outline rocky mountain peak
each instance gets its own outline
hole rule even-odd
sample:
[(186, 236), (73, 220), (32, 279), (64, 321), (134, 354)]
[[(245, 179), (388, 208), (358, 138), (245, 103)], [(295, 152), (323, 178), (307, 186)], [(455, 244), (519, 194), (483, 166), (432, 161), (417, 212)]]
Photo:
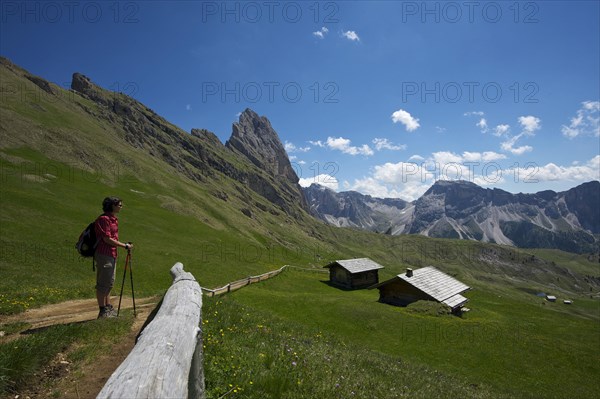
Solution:
[(238, 122), (233, 124), (232, 133), (230, 139), (226, 142), (226, 146), (232, 150), (242, 154), (258, 167), (275, 176), (281, 176), (293, 183), (297, 183), (299, 179), (292, 167), (284, 147), (275, 131), (266, 117), (260, 116), (250, 109), (246, 109), (240, 116)]
[(471, 182), (462, 180), (453, 181), (449, 180), (437, 180), (426, 192), (424, 195), (435, 194), (449, 193), (466, 190), (467, 191), (479, 191), (483, 189), (477, 185)]

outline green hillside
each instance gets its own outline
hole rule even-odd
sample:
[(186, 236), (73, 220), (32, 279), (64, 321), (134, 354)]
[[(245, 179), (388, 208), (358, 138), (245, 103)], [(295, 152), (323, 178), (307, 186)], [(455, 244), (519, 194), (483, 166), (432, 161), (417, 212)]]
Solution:
[[(410, 268), (434, 265), (474, 288), (468, 295), (472, 311), (463, 318), (434, 315), (436, 310), (424, 305), (397, 308), (377, 303), (377, 291), (345, 292), (326, 285), (322, 274), (304, 271), (287, 271), (278, 277), (219, 299), (205, 300), (206, 336), (219, 336), (219, 345), (207, 345), (207, 387), (215, 399), (230, 390), (229, 383), (244, 389), (227, 397), (350, 397), (352, 391), (360, 397), (437, 397), (593, 397), (598, 391), (600, 332), (598, 258), (548, 250), (521, 250), (469, 241), (434, 239), (418, 236), (392, 236), (331, 227), (310, 217), (294, 194), (294, 185), (262, 169), (203, 131), (194, 136), (170, 124), (151, 110), (127, 96), (92, 87), (87, 93), (62, 90), (2, 59), (0, 63), (0, 274), (0, 315), (18, 313), (32, 307), (77, 298), (93, 298), (94, 275), (89, 261), (80, 260), (73, 247), (81, 230), (100, 213), (102, 199), (109, 194), (122, 197), (124, 206), (120, 216), (120, 238), (136, 243), (133, 256), (137, 296), (161, 295), (170, 284), (168, 269), (176, 262), (182, 262), (204, 287), (210, 288), (288, 264), (320, 270), (329, 260), (368, 256), (386, 267), (380, 274), (381, 281)], [(22, 352), (10, 343), (0, 343), (0, 388), (7, 393), (25, 383), (37, 365), (22, 369), (22, 380), (15, 381), (14, 360)], [(291, 338), (307, 357), (302, 370), (282, 356)], [(40, 348), (45, 333), (51, 341), (64, 333), (51, 329), (20, 340), (20, 347)], [(540, 291), (575, 300), (573, 306), (546, 302), (535, 295)], [(332, 376), (342, 369), (354, 383), (344, 385)], [(224, 356), (238, 357), (235, 370), (224, 362)], [(86, 339), (85, 334), (72, 330), (74, 344)], [(57, 352), (65, 349), (58, 346), (46, 349)]]

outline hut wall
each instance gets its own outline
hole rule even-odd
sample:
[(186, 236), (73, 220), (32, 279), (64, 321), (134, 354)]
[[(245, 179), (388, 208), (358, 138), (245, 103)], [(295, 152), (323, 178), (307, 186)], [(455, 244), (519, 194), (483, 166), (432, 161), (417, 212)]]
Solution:
[(352, 288), (364, 288), (369, 287), (378, 283), (378, 270), (371, 270), (365, 272), (357, 273), (351, 276), (352, 282), (351, 284)]
[(434, 300), (433, 298), (406, 282), (402, 280), (398, 280), (380, 287), (378, 287), (380, 294), (380, 302), (386, 303), (399, 306), (405, 306), (413, 302), (420, 300)]
[(330, 281), (331, 283), (339, 286), (351, 288), (351, 276), (349, 272), (340, 266), (335, 265), (330, 267)]

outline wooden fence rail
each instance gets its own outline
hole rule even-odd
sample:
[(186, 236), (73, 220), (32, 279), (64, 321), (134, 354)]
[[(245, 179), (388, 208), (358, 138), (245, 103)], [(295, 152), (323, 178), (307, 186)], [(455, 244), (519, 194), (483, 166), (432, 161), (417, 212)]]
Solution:
[(295, 268), (303, 270), (307, 270), (319, 273), (328, 273), (328, 271), (316, 269), (311, 269), (301, 268), (294, 266), (288, 265), (284, 265), (279, 269), (272, 271), (256, 276), (250, 276), (246, 278), (229, 283), (223, 287), (212, 289), (201, 287), (202, 291), (206, 296), (211, 297), (220, 295), (237, 290), (245, 286), (260, 282), (269, 279), (278, 275), (287, 268)]
[(200, 328), (202, 300), (202, 290), (192, 274), (184, 271), (182, 263), (176, 263), (170, 270), (173, 282), (163, 299), (162, 303), (155, 317), (142, 332), (137, 343), (129, 355), (111, 376), (97, 398), (204, 398), (204, 376), (202, 362), (202, 345)]
[(184, 271), (182, 263), (177, 263), (169, 270), (174, 281), (166, 293), (155, 317), (140, 334), (138, 341), (129, 355), (111, 376), (96, 398), (205, 398), (202, 339), (200, 327), (201, 322), (202, 292), (209, 296), (215, 296), (234, 291), (248, 285), (264, 281), (277, 275), (287, 268), (294, 268), (321, 273), (329, 272), (316, 269), (304, 269), (293, 266), (286, 265), (276, 270), (232, 282), (221, 288), (211, 289), (200, 287), (192, 274)]

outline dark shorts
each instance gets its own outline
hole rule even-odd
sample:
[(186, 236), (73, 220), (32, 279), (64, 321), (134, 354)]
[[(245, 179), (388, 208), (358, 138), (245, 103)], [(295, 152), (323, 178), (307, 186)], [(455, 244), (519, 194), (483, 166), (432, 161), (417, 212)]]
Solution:
[(95, 289), (102, 293), (109, 294), (114, 284), (115, 279), (116, 267), (116, 258), (102, 254), (96, 253), (95, 256), (96, 272), (97, 276), (96, 285)]

